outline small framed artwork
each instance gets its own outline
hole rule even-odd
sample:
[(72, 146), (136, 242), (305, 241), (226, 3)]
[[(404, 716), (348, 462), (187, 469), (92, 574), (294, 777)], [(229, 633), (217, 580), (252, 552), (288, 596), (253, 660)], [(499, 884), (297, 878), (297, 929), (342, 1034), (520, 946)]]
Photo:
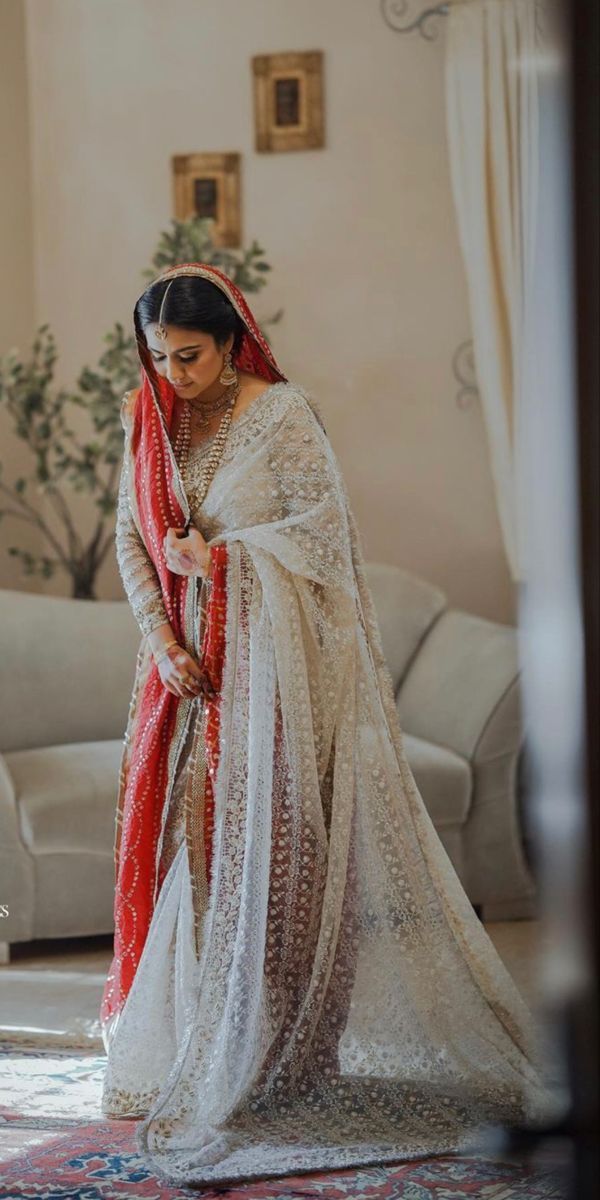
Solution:
[(187, 220), (194, 215), (215, 220), (214, 233), (215, 243), (224, 247), (238, 247), (241, 243), (240, 164), (240, 153), (195, 153), (186, 155), (176, 155), (172, 157), (175, 217), (179, 220)]
[(255, 131), (255, 149), (260, 152), (272, 152), (316, 149), (324, 147), (323, 51), (294, 52), (255, 56), (252, 60), (254, 83)]

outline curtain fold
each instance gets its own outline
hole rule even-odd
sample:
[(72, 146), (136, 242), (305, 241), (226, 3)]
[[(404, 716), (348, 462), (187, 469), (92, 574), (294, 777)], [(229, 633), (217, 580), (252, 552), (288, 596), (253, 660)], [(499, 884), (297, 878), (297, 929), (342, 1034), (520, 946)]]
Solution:
[(446, 109), (451, 178), (461, 246), (466, 270), (476, 370), (488, 440), (498, 513), (511, 575), (516, 582), (526, 576), (523, 536), (519, 525), (516, 468), (524, 403), (524, 364), (530, 315), (538, 186), (538, 91), (535, 38), (535, 5), (533, 0), (482, 0), (478, 3), (450, 5), (446, 49)]

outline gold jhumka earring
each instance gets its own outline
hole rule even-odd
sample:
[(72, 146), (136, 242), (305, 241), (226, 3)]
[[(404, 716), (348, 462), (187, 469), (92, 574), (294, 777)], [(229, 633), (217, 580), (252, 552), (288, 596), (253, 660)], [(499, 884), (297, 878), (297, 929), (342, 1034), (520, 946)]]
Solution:
[(233, 365), (231, 352), (227, 352), (225, 356), (223, 368), (219, 377), (219, 382), (226, 387), (232, 386), (238, 382), (238, 378), (236, 370)]

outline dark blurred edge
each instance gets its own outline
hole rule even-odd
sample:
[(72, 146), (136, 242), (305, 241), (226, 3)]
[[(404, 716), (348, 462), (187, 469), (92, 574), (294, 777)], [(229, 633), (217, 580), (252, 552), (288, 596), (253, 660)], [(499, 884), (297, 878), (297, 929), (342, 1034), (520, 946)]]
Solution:
[(589, 855), (584, 867), (583, 896), (592, 967), (592, 984), (589, 992), (565, 1016), (571, 1078), (576, 1165), (572, 1195), (579, 1200), (598, 1194), (598, 975), (599, 961), (598, 818), (600, 713), (599, 709), (600, 569), (599, 536), (600, 512), (600, 386), (598, 352), (599, 326), (599, 79), (599, 0), (570, 0), (566, 12), (570, 44), (573, 128), (572, 151), (574, 194), (576, 341), (576, 385), (578, 420), (580, 554), (585, 653), (585, 708), (584, 787), (587, 805)]

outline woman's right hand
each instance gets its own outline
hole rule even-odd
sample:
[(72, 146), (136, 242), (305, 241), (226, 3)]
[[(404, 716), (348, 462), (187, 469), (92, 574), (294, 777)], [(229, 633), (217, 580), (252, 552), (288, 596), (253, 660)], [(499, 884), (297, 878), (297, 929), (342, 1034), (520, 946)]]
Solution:
[(167, 650), (166, 654), (156, 666), (164, 686), (173, 694), (185, 698), (193, 698), (201, 694), (210, 699), (214, 698), (216, 694), (206, 673), (202, 670), (197, 662), (183, 647), (174, 645)]

